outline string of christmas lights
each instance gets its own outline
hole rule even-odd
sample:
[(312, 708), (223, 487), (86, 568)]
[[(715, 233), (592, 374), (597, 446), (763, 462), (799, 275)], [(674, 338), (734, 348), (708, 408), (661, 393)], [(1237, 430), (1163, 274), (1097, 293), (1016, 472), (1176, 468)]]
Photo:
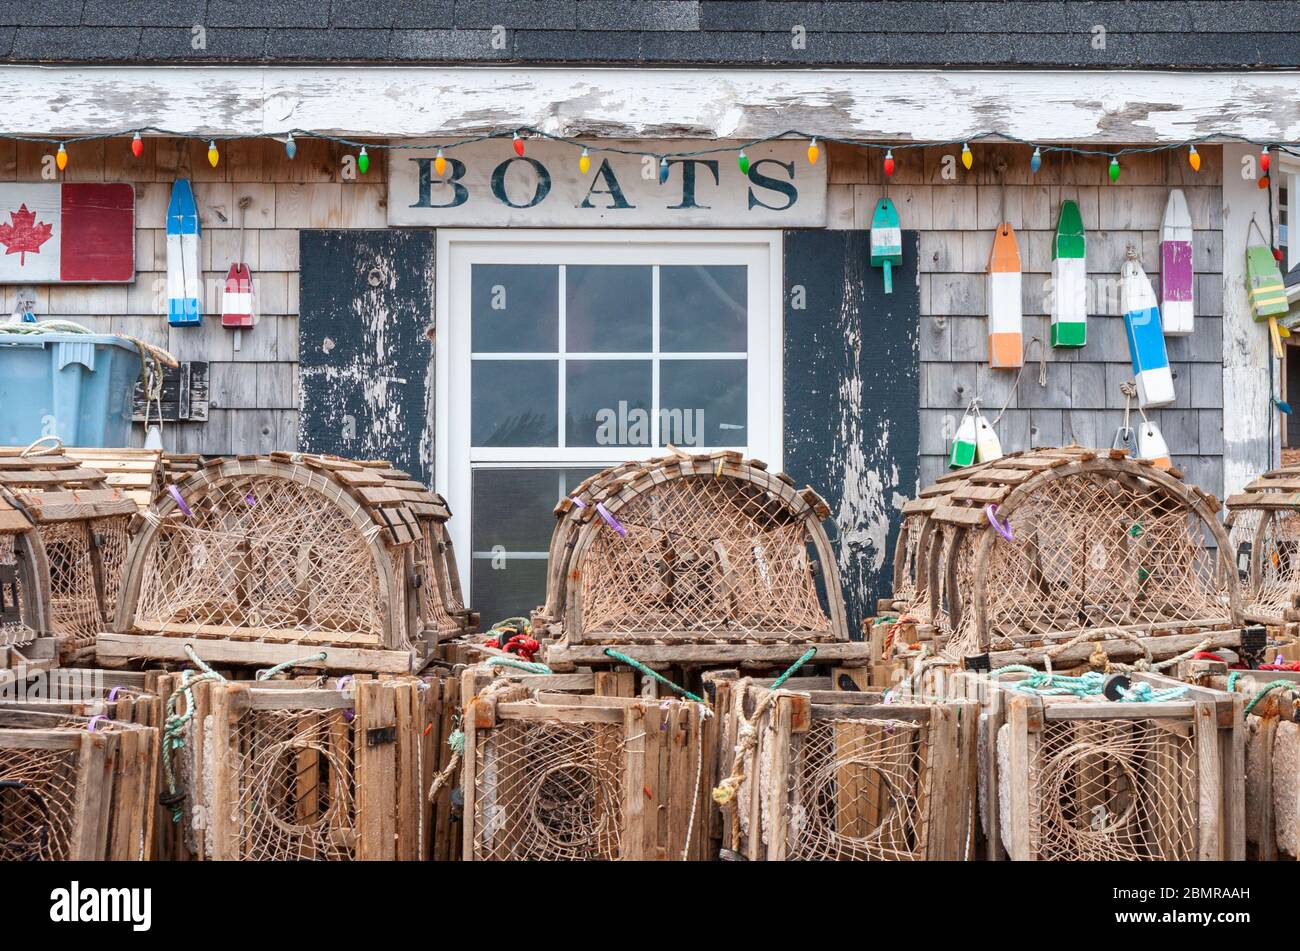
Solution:
[(369, 167), (369, 150), (436, 151), (434, 170), (440, 177), (446, 170), (445, 151), (496, 139), (509, 139), (516, 156), (525, 157), (527, 140), (533, 138), (566, 144), (578, 151), (578, 167), (584, 175), (589, 169), (591, 151), (656, 159), (661, 182), (667, 179), (669, 161), (736, 152), (739, 170), (747, 174), (750, 163), (747, 150), (775, 141), (807, 140), (807, 161), (816, 165), (824, 142), (883, 152), (882, 169), (888, 179), (898, 168), (894, 152), (961, 145), (961, 163), (966, 170), (974, 169), (975, 157), (970, 143), (990, 140), (1000, 144), (1018, 144), (1032, 149), (1030, 172), (1038, 173), (1045, 153), (1108, 159), (1108, 176), (1113, 183), (1119, 181), (1122, 156), (1187, 150), (1187, 160), (1194, 173), (1202, 166), (1196, 144), (1236, 142), (1260, 146), (1258, 187), (1267, 188), (1273, 150), (1300, 158), (1300, 143), (1283, 143), (1230, 134), (1207, 134), (1183, 141), (1144, 146), (1127, 146), (1114, 150), (1039, 143), (993, 130), (958, 139), (888, 143), (790, 130), (773, 135), (699, 149), (659, 151), (612, 145), (599, 145), (529, 127), (523, 127), (462, 137), (437, 144), (412, 144), (402, 141), (384, 143), (363, 142), (347, 137), (294, 128), (284, 133), (260, 133), (208, 137), (150, 126), (114, 132), (61, 137), (2, 134), (0, 140), (57, 145), (56, 164), (63, 171), (69, 163), (68, 145), (129, 137), (132, 152), (138, 159), (143, 153), (143, 135), (208, 141), (207, 158), (214, 168), (220, 161), (219, 142), (270, 140), (282, 142), (289, 160), (296, 158), (298, 139), (315, 139), (359, 150), (354, 158), (359, 172), (365, 175)]

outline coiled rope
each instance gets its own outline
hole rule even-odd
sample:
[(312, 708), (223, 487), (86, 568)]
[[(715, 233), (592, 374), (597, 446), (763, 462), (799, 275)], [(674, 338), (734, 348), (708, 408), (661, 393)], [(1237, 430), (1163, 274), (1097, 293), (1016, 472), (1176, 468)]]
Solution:
[[(1000, 685), (1023, 692), (1043, 696), (1073, 696), (1083, 698), (1102, 694), (1106, 683), (1106, 674), (1090, 671), (1078, 676), (1069, 676), (1046, 671), (1040, 671), (1024, 665), (1010, 665), (991, 672), (990, 676), (995, 678), (1008, 673), (1025, 673), (1025, 677), (1020, 680), (1007, 682)], [(1119, 702), (1162, 702), (1181, 698), (1190, 690), (1188, 686), (1155, 689), (1150, 684), (1139, 682), (1126, 687), (1118, 686)]]

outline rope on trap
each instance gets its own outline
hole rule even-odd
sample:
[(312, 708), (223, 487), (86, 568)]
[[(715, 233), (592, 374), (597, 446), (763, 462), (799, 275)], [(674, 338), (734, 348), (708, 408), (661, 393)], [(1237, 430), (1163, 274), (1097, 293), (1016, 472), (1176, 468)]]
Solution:
[[(192, 678), (189, 670), (181, 671), (181, 685), (169, 695), (166, 703), (162, 742), (162, 759), (168, 791), (159, 797), (159, 803), (171, 809), (173, 823), (179, 823), (183, 815), (182, 804), (186, 794), (177, 787), (174, 759), (175, 754), (185, 746), (184, 730), (195, 717), (196, 706), (192, 690), (195, 684), (202, 681), (227, 682), (225, 678), (202, 661), (190, 645), (186, 644), (184, 649), (187, 656), (200, 672)], [(182, 714), (176, 713), (176, 702), (182, 694), (186, 700), (186, 711)]]
[[(741, 720), (738, 727), (737, 741), (730, 775), (723, 779), (712, 791), (712, 798), (719, 807), (732, 812), (732, 850), (738, 852), (740, 832), (735, 799), (738, 792), (746, 777), (745, 760), (756, 747), (758, 740), (756, 724), (776, 700), (776, 690), (796, 672), (815, 657), (818, 648), (810, 647), (788, 668), (776, 680), (757, 706), (752, 716)], [(749, 683), (748, 677), (737, 685), (743, 690)]]

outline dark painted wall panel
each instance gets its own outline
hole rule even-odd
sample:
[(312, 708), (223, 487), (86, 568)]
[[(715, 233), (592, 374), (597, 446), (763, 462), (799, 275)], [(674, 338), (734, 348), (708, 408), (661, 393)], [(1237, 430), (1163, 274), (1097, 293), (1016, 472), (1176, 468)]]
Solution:
[(892, 552), (899, 521), (897, 506), (914, 492), (918, 464), (919, 374), (918, 330), (920, 303), (916, 280), (916, 233), (905, 232), (903, 265), (894, 269), (892, 294), (884, 294), (881, 269), (869, 267), (869, 233), (865, 231), (789, 231), (785, 233), (784, 470), (798, 482), (814, 486), (830, 504), (835, 527), (827, 526), (835, 543), (851, 628), (874, 611), (875, 598), (888, 595), (892, 578)]
[(303, 231), (300, 235), (300, 353), (301, 405), (299, 444), (303, 451), (333, 453), (354, 458), (386, 458), (426, 483), (432, 479), (433, 447), (432, 397), (433, 351), (426, 330), (433, 324), (434, 236), (432, 231), (350, 230), (346, 231)]

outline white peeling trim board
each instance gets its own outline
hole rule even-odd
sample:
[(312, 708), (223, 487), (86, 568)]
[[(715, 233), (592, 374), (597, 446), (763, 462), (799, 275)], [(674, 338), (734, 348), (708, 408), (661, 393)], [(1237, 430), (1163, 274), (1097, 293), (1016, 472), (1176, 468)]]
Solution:
[(1183, 141), (1195, 136), (1232, 134), (1276, 142), (1300, 140), (1300, 72), (1253, 72), (861, 70), (806, 70), (392, 66), (332, 67), (0, 66), (0, 112), (7, 128), (69, 135), (150, 126), (202, 135), (280, 133), (296, 128), (343, 135), (408, 137), (449, 136), (528, 126), (554, 133), (609, 138), (752, 139), (791, 130), (884, 141), (946, 141), (990, 130), (1037, 141), (1110, 143)]
[[(1275, 387), (1281, 365), (1270, 368), (1271, 351), (1267, 324), (1255, 322), (1247, 296), (1246, 277), (1246, 248), (1252, 239), (1258, 243), (1258, 235), (1250, 230), (1252, 214), (1267, 230), (1269, 193), (1259, 188), (1257, 180), (1242, 178), (1243, 160), (1256, 158), (1259, 149), (1243, 145), (1224, 145), (1222, 201), (1223, 207), (1223, 307), (1222, 330), (1223, 370), (1223, 432), (1224, 498), (1242, 492), (1246, 484), (1280, 461), (1280, 422), (1270, 401), (1270, 384)], [(1276, 208), (1277, 193), (1271, 197)]]
[[(807, 163), (805, 143), (791, 140), (748, 147), (749, 171), (742, 173), (733, 152), (668, 160), (668, 177), (661, 183), (658, 163), (639, 155), (597, 151), (584, 174), (578, 165), (579, 153), (572, 145), (546, 140), (529, 141), (524, 156), (516, 155), (508, 140), (490, 140), (458, 148), (446, 156), (444, 174), (437, 175), (434, 151), (398, 150), (391, 154), (389, 168), (388, 220), (390, 225), (437, 227), (662, 227), (785, 228), (825, 227), (827, 212), (827, 162)], [(657, 148), (654, 142), (620, 141), (601, 143), (632, 150)], [(720, 143), (697, 141), (673, 144), (682, 151), (707, 149)]]

